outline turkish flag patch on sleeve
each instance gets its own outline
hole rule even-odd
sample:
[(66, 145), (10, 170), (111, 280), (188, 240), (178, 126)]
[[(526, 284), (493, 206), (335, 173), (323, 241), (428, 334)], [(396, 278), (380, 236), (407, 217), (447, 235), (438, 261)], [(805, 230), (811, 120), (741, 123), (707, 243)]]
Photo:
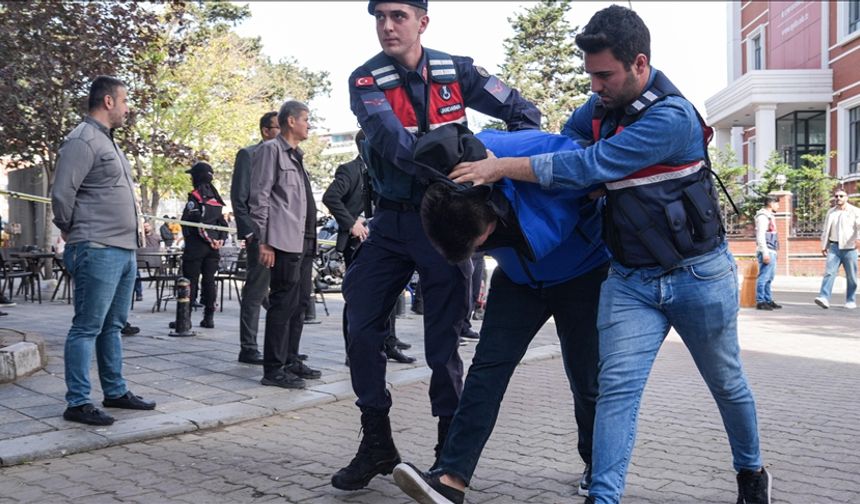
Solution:
[(356, 77), (355, 84), (356, 87), (369, 87), (374, 85), (374, 78), (371, 76)]

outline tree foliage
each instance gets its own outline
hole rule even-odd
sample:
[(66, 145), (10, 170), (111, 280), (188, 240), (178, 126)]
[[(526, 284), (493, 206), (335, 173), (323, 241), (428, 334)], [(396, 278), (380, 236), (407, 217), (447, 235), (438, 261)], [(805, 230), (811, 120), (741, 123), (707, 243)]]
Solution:
[(328, 93), (330, 86), (325, 73), (311, 72), (290, 59), (274, 63), (262, 55), (259, 40), (237, 36), (230, 28), (249, 14), (247, 7), (223, 3), (177, 3), (166, 5), (161, 14), (163, 36), (142, 59), (141, 68), (150, 68), (134, 76), (141, 85), (133, 89), (138, 120), (125, 132), (129, 146), (135, 156), (135, 169), (140, 182), (144, 209), (156, 209), (163, 195), (180, 196), (190, 188), (189, 177), (183, 173), (194, 160), (205, 160), (212, 165), (223, 192), (227, 194), (234, 156), (238, 149), (259, 139), (258, 119), (264, 112), (276, 109), (285, 98), (307, 101), (320, 93)]
[(0, 142), (12, 168), (41, 165), (49, 176), (53, 173), (54, 157), (66, 134), (78, 123), (85, 112), (88, 87), (94, 76), (101, 74), (128, 75), (136, 60), (157, 37), (158, 26), (156, 16), (135, 3), (91, 2), (57, 2), (36, 0), (29, 2), (3, 2), (0, 6), (4, 11), (0, 19)]
[[(259, 39), (239, 38), (231, 28), (250, 14), (248, 7), (226, 2), (198, 2), (174, 0), (161, 3), (114, 2), (110, 1), (66, 2), (35, 0), (28, 2), (0, 2), (0, 144), (9, 168), (41, 166), (50, 191), (56, 153), (64, 138), (86, 113), (85, 98), (94, 75), (112, 74), (128, 82), (132, 113), (128, 125), (115, 133), (118, 143), (131, 160), (141, 189), (144, 211), (155, 211), (162, 196), (183, 194), (191, 185), (185, 171), (196, 158), (209, 161), (215, 168), (224, 193), (236, 150), (259, 139), (258, 120), (263, 113), (276, 109), (286, 98), (307, 101), (330, 90), (327, 72), (310, 72), (293, 59), (272, 62), (262, 54)], [(320, 160), (312, 155), (305, 162), (312, 166)]]
[[(53, 178), (57, 152), (64, 138), (86, 112), (86, 96), (93, 77), (100, 74), (127, 75), (134, 70), (134, 63), (157, 37), (159, 26), (155, 14), (134, 2), (58, 2), (42, 0), (24, 2), (0, 2), (0, 130), (0, 153), (9, 169), (39, 167), (48, 192)], [(50, 234), (50, 206), (39, 206), (45, 226), (42, 235), (43, 245), (47, 244)]]
[(505, 62), (501, 67), (500, 76), (509, 85), (516, 88), (539, 108), (543, 116), (543, 129), (558, 133), (574, 108), (586, 101), (589, 88), (589, 83), (582, 66), (582, 52), (575, 46), (574, 39), (577, 29), (572, 27), (565, 17), (570, 8), (570, 0), (543, 0), (508, 19), (514, 31), (513, 35), (505, 40)]

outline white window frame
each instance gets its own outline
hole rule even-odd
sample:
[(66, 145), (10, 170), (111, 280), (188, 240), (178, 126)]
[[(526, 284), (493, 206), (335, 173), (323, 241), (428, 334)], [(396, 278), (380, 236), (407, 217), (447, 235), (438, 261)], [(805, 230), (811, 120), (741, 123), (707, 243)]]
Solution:
[[(763, 70), (767, 69), (766, 58), (767, 48), (766, 33), (766, 25), (760, 25), (751, 31), (748, 35), (745, 41), (746, 45), (747, 64), (746, 67), (747, 72), (758, 70)], [(761, 68), (758, 69), (754, 68), (754, 62), (755, 54), (753, 42), (755, 38), (759, 38), (761, 47)]]
[(849, 2), (845, 1), (836, 1), (837, 13), (837, 45), (843, 45), (859, 37), (860, 37), (860, 25), (851, 33), (848, 32), (849, 18)]
[(855, 108), (860, 107), (860, 95), (841, 101), (837, 106), (837, 130), (838, 134), (837, 161), (837, 177), (846, 181), (855, 180), (860, 180), (860, 171), (849, 175), (850, 147), (850, 133), (849, 128), (850, 114), (850, 110)]

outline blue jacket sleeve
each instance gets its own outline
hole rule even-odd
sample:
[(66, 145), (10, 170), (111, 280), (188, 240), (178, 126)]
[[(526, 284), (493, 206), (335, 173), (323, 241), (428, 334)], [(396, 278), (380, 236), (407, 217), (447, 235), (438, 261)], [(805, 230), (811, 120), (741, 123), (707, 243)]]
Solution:
[(704, 154), (702, 130), (692, 106), (686, 100), (676, 97), (669, 97), (650, 107), (641, 118), (616, 135), (598, 142), (584, 150), (552, 153), (532, 156), (530, 162), (533, 171), (542, 187), (558, 187), (581, 188), (605, 182), (619, 180), (646, 167), (661, 163), (681, 164), (703, 158)]

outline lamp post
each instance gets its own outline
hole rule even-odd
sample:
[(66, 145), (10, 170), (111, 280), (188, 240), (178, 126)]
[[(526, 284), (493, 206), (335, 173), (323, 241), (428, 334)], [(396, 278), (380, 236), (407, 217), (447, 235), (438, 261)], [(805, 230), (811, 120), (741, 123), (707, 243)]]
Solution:
[(784, 186), (787, 182), (787, 178), (785, 174), (781, 173), (780, 173), (775, 176), (775, 181), (778, 186), (780, 191), (784, 191)]

